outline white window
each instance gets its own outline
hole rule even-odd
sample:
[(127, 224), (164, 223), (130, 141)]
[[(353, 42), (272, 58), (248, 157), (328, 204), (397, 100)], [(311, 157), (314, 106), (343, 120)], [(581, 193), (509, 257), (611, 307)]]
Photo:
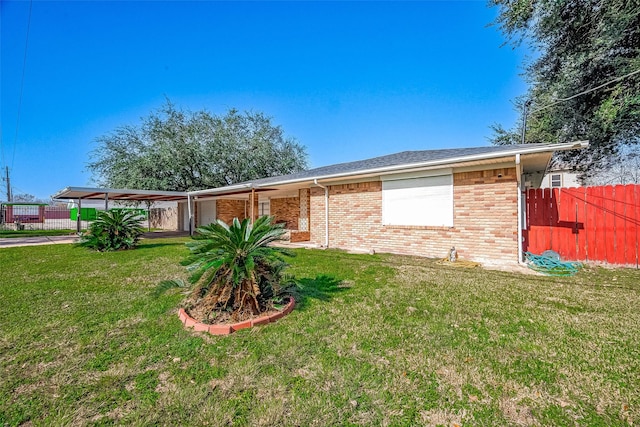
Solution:
[(453, 174), (443, 175), (403, 179), (387, 179), (382, 182), (382, 219), (383, 225), (415, 226), (440, 226), (453, 227)]
[(270, 214), (270, 203), (267, 199), (267, 201), (260, 201), (258, 206), (259, 216), (271, 215)]
[(553, 188), (557, 188), (562, 186), (562, 175), (560, 174), (552, 174), (551, 177), (551, 187)]

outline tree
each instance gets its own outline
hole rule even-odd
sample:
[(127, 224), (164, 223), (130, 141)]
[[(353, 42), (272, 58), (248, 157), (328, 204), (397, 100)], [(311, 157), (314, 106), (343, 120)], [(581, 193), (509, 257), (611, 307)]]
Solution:
[[(526, 142), (568, 142), (574, 140), (590, 140), (590, 148), (563, 160), (589, 173), (606, 166), (608, 161), (624, 146), (637, 144), (640, 139), (640, 72), (631, 74), (640, 69), (640, 9), (636, 1), (620, 0), (567, 0), (563, 1), (543, 0), (489, 0), (489, 5), (498, 7), (499, 13), (496, 23), (514, 47), (526, 41), (539, 55), (525, 66), (525, 75), (530, 85), (527, 95), (516, 100), (516, 106), (520, 112), (524, 102), (530, 101), (530, 113), (527, 125)], [(522, 122), (509, 131), (499, 124), (492, 126), (494, 132), (490, 140), (496, 144), (519, 143)], [(559, 101), (625, 75), (629, 75), (601, 88), (565, 101)]]
[(294, 139), (286, 136), (282, 128), (273, 124), (271, 118), (259, 112), (240, 113), (232, 108), (223, 116), (217, 116), (206, 111), (201, 111), (194, 113), (182, 111), (168, 101), (164, 106), (142, 119), (139, 126), (123, 126), (108, 134), (97, 138), (98, 148), (92, 152), (88, 168), (94, 175), (94, 181), (104, 187), (176, 191), (186, 191), (219, 187), (253, 179), (286, 174), (303, 170), (307, 165), (305, 148)]
[(587, 179), (586, 185), (607, 185), (630, 184), (640, 184), (640, 145), (633, 147), (625, 147), (621, 149), (619, 153), (615, 155), (610, 163), (609, 167), (594, 174)]
[(18, 194), (14, 194), (13, 197), (13, 202), (16, 203), (47, 203), (50, 202), (36, 197), (31, 194), (25, 193), (20, 193)]

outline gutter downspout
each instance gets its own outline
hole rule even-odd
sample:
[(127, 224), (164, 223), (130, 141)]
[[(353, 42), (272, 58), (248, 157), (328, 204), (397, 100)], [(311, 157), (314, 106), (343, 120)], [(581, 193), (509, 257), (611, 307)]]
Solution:
[(314, 179), (314, 184), (319, 187), (324, 189), (325, 191), (325, 248), (329, 248), (329, 194), (328, 187), (322, 185), (318, 183), (317, 179)]
[[(518, 263), (522, 265), (524, 261), (523, 255), (522, 228), (522, 170), (520, 153), (516, 153), (516, 167), (517, 183), (518, 191), (517, 193), (518, 197), (517, 202), (518, 228), (517, 232), (518, 244)], [(527, 120), (529, 112), (529, 108), (533, 100), (529, 100), (525, 101), (523, 106), (522, 117), (521, 144), (526, 144), (526, 136)]]
[(517, 188), (517, 228), (518, 250), (518, 263), (524, 264), (523, 253), (523, 237), (522, 228), (523, 224), (522, 217), (522, 212), (523, 208), (522, 203), (522, 171), (520, 154), (516, 154), (516, 158), (515, 160), (516, 166)]

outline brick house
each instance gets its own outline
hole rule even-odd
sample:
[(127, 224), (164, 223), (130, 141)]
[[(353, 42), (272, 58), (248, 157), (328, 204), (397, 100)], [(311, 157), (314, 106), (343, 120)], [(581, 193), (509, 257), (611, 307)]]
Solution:
[(219, 188), (190, 192), (187, 201), (179, 203), (179, 227), (185, 231), (218, 219), (228, 222), (233, 218), (255, 218), (264, 214), (274, 215), (276, 222), (285, 222), (292, 242), (303, 242), (322, 247), (416, 255), (430, 257), (444, 257), (454, 245), (462, 258), (488, 263), (517, 263), (521, 256), (523, 213), (523, 177), (543, 176), (553, 152), (587, 147), (586, 141), (563, 144), (533, 144), (403, 152), (370, 159), (321, 167), (289, 175), (261, 179)]

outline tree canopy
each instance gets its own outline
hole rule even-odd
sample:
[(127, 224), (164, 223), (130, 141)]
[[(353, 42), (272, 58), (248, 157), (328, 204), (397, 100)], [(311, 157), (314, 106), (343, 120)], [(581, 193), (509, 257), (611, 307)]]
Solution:
[(49, 200), (40, 199), (33, 195), (28, 193), (17, 193), (19, 194), (14, 194), (12, 197), (12, 202), (15, 203), (49, 203)]
[[(637, 1), (621, 0), (489, 0), (489, 4), (500, 9), (496, 23), (514, 47), (524, 42), (534, 49), (536, 57), (525, 65), (525, 75), (530, 86), (528, 93), (515, 101), (516, 107), (521, 110), (525, 101), (530, 103), (525, 142), (567, 142), (575, 140), (590, 140), (590, 149), (579, 152), (573, 159), (566, 159), (583, 170), (593, 171), (605, 165), (626, 145), (636, 145), (640, 139), (640, 8)], [(497, 144), (520, 143), (521, 122), (513, 129), (507, 130), (500, 124), (494, 125), (491, 141)], [(567, 100), (562, 100), (587, 91), (589, 92)], [(589, 90), (611, 81), (598, 90)]]
[(640, 184), (640, 146), (637, 145), (632, 147), (628, 146), (623, 147), (612, 159), (611, 166), (605, 170), (600, 171), (589, 176), (586, 182), (587, 185), (613, 185), (636, 184)]
[(114, 188), (128, 188), (171, 191), (188, 191), (223, 186), (258, 178), (288, 174), (305, 169), (307, 165), (306, 149), (293, 138), (286, 136), (281, 126), (274, 125), (271, 118), (260, 112), (249, 112), (241, 113), (232, 108), (220, 116), (205, 111), (191, 112), (176, 108), (169, 100), (162, 107), (143, 118), (138, 126), (122, 126), (110, 133), (96, 138), (98, 146), (91, 154), (88, 170), (92, 172), (94, 181), (99, 185)]

